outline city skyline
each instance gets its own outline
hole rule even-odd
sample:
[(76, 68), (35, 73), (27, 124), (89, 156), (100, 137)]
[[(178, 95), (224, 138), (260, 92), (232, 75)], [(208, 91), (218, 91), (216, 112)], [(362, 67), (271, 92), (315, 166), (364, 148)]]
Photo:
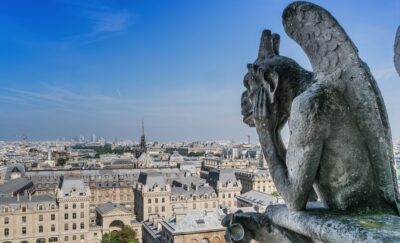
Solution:
[[(173, 1), (168, 3), (157, 1), (124, 1), (120, 2), (90, 1), (83, 3), (76, 1), (9, 1), (0, 3), (0, 83), (0, 107), (3, 111), (0, 116), (1, 140), (18, 140), (18, 136), (26, 135), (31, 140), (49, 140), (83, 134), (87, 136), (93, 133), (109, 138), (117, 137), (139, 141), (142, 117), (146, 124), (146, 138), (150, 141), (226, 140), (247, 141), (247, 135), (251, 136), (253, 142), (258, 140), (255, 131), (243, 124), (240, 112), (240, 95), (243, 90), (242, 79), (246, 71), (246, 64), (255, 60), (262, 29), (269, 28), (282, 36), (281, 53), (292, 58), (311, 71), (308, 59), (298, 45), (287, 37), (283, 30), (280, 18), (282, 10), (290, 1), (265, 1), (255, 0), (250, 2), (236, 1), (190, 1)], [(394, 139), (400, 139), (400, 100), (397, 96), (400, 92), (400, 81), (393, 64), (393, 46), (395, 33), (400, 15), (400, 2), (393, 0), (384, 3), (359, 1), (315, 1), (333, 13), (344, 27), (358, 48), (362, 59), (369, 65), (383, 95), (388, 112)]]

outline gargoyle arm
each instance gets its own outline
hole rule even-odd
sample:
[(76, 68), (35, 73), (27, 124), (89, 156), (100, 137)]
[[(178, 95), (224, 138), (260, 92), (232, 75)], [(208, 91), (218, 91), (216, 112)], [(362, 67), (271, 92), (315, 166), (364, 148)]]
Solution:
[[(284, 146), (279, 144), (280, 134), (271, 134), (265, 135), (260, 139), (272, 178), (278, 190), (282, 195), (289, 209), (296, 210), (304, 210), (309, 196), (312, 190), (320, 162), (323, 148), (323, 144), (326, 134), (328, 124), (322, 107), (327, 100), (318, 88), (314, 88), (297, 97), (293, 102), (291, 112), (290, 129), (291, 133), (290, 140), (287, 152), (281, 150), (285, 150)], [(286, 155), (286, 160), (281, 155)]]

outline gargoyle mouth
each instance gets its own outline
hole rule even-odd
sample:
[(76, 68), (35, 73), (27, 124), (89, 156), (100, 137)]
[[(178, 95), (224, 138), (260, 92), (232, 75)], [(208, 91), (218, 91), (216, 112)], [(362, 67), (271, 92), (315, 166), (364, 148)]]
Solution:
[(255, 126), (253, 118), (253, 113), (251, 112), (249, 112), (244, 115), (243, 116), (243, 122), (251, 127), (254, 127)]
[(247, 114), (243, 115), (243, 121), (245, 122), (253, 119), (253, 113), (252, 112), (248, 112), (250, 113), (245, 113)]

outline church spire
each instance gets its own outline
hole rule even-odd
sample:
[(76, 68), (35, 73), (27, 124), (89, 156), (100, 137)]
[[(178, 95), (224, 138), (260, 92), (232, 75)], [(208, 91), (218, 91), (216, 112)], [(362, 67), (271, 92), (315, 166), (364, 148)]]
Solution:
[(144, 137), (145, 136), (144, 129), (144, 121), (142, 118), (142, 131), (141, 136)]
[(140, 153), (142, 153), (147, 152), (146, 143), (145, 137), (144, 126), (144, 121), (142, 118), (142, 131), (141, 136), (140, 149)]

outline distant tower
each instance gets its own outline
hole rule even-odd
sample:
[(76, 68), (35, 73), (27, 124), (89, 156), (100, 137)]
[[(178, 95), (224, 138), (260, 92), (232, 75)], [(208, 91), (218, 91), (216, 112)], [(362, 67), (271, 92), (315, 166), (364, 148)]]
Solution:
[(141, 153), (147, 152), (146, 143), (145, 137), (144, 126), (144, 122), (142, 119), (142, 131), (141, 136), (140, 147)]
[(247, 136), (248, 140), (248, 144), (250, 144), (250, 135)]

